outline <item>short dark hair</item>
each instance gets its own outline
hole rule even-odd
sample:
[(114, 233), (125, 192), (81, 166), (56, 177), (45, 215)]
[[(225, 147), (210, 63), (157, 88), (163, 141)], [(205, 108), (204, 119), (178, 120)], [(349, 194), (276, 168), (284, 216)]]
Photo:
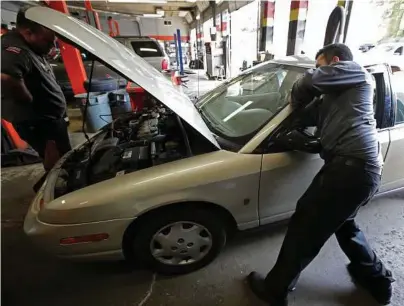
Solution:
[(316, 59), (321, 55), (323, 54), (328, 62), (330, 62), (334, 56), (338, 56), (340, 60), (345, 61), (352, 61), (353, 59), (353, 55), (351, 51), (347, 45), (340, 43), (333, 43), (335, 44), (330, 44), (325, 46), (317, 52), (315, 59), (316, 57)]
[(37, 23), (26, 18), (25, 15), (27, 8), (23, 8), (18, 11), (16, 19), (16, 27), (19, 29), (30, 29), (31, 31), (36, 32), (37, 32), (44, 28), (43, 27)]

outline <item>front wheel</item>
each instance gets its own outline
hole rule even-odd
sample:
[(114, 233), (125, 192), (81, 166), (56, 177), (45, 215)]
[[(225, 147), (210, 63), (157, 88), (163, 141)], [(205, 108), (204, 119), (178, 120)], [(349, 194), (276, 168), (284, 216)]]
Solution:
[(210, 263), (218, 255), (225, 244), (226, 240), (226, 232), (223, 221), (216, 215), (208, 211), (200, 209), (183, 209), (178, 209), (164, 210), (160, 212), (157, 211), (139, 220), (140, 222), (134, 226), (128, 229), (125, 240), (126, 249), (125, 253), (128, 260), (132, 260), (139, 261), (156, 272), (163, 274), (183, 274), (191, 272), (201, 268)]

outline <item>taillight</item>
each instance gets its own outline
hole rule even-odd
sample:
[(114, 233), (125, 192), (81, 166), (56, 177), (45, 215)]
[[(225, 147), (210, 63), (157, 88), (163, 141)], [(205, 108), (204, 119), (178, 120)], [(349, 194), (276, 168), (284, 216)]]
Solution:
[(168, 70), (168, 63), (167, 59), (163, 59), (161, 64), (162, 66), (162, 70)]

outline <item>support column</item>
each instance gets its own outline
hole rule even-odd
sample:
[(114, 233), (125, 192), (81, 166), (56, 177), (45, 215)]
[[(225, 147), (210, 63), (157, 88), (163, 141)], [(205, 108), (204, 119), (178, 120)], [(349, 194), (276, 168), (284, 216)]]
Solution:
[(265, 0), (261, 2), (261, 35), (259, 51), (263, 52), (270, 51), (271, 47), (273, 44), (274, 24), (275, 4), (275, 0)]
[(345, 24), (344, 31), (343, 43), (345, 43), (346, 42), (347, 34), (349, 26), (349, 23), (352, 11), (353, 3), (353, 1), (351, 0), (347, 0), (345, 1), (338, 1), (338, 6), (342, 6), (345, 10)]
[(292, 1), (291, 3), (290, 18), (288, 35), (287, 54), (285, 55), (297, 55), (302, 51), (301, 48), (304, 41), (305, 28), (306, 24), (307, 11), (308, 7), (308, 0), (301, 0), (297, 1)]
[[(84, 82), (87, 78), (86, 72), (83, 64), (81, 55), (79, 50), (68, 44), (58, 39), (58, 42), (62, 58), (65, 65), (65, 68), (71, 84), (74, 94), (85, 93)], [(68, 9), (65, 1), (46, 1), (49, 7), (56, 10), (69, 15)]]

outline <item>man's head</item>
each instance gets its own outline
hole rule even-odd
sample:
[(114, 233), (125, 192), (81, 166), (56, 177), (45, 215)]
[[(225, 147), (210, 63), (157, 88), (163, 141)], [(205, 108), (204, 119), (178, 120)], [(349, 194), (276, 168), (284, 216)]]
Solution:
[(318, 67), (332, 64), (341, 61), (352, 61), (353, 59), (353, 55), (349, 47), (344, 44), (338, 43), (334, 43), (336, 44), (331, 44), (327, 45), (318, 51), (316, 55), (316, 67)]
[(18, 11), (16, 23), (17, 30), (24, 38), (27, 44), (36, 52), (40, 54), (47, 54), (54, 46), (55, 40), (55, 36), (54, 32), (30, 20), (25, 17), (25, 9)]

